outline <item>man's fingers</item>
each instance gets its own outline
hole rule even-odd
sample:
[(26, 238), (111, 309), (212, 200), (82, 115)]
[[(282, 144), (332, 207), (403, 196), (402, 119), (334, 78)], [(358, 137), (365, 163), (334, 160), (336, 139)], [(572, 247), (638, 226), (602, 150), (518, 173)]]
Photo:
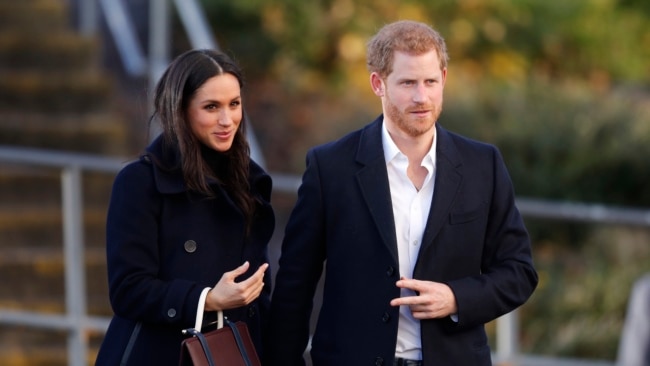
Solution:
[(402, 297), (391, 300), (390, 305), (392, 306), (411, 305), (415, 305), (421, 303), (421, 299), (419, 297), (415, 296), (410, 296), (408, 297)]
[(402, 278), (396, 282), (396, 286), (400, 288), (404, 288), (412, 290), (418, 292), (422, 290), (423, 288), (421, 281), (416, 280), (412, 279), (408, 279)]

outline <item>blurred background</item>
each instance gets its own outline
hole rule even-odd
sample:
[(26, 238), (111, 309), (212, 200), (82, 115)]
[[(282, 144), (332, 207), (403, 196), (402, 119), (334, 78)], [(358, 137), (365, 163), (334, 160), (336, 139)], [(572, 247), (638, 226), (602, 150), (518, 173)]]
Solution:
[(283, 229), (293, 204), (307, 149), (367, 124), (381, 112), (381, 104), (371, 91), (365, 63), (365, 42), (384, 24), (400, 19), (414, 19), (433, 25), (446, 39), (450, 57), (444, 109), (439, 122), (448, 129), (499, 146), (510, 171), (520, 206), (533, 240), (534, 259), (541, 279), (534, 296), (505, 325), (487, 324), (497, 361), (504, 365), (614, 365), (632, 283), (650, 270), (650, 19), (650, 3), (646, 0), (440, 0), (436, 1), (350, 0), (0, 0), (0, 295), (0, 365), (92, 365), (111, 311), (108, 301), (104, 248), (104, 220), (112, 179), (119, 168), (143, 150), (155, 130), (148, 125), (150, 90), (171, 58), (191, 48), (216, 47), (234, 56), (245, 70), (244, 105), (251, 120), (254, 155), (275, 178), (273, 202), (279, 222), (270, 251), (276, 261)]

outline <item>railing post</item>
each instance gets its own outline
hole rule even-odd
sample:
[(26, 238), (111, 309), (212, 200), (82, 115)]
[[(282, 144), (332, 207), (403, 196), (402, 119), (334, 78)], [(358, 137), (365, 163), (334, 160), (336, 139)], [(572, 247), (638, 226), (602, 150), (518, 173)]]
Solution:
[(66, 299), (66, 314), (70, 327), (68, 337), (68, 365), (73, 366), (82, 366), (87, 365), (88, 339), (84, 325), (87, 316), (86, 301), (83, 220), (82, 205), (83, 199), (81, 167), (76, 166), (68, 166), (63, 169), (61, 174), (62, 196), (64, 252), (65, 293)]
[(213, 35), (204, 11), (199, 3), (195, 0), (173, 0), (178, 14), (190, 39), (193, 48), (209, 48), (218, 49), (219, 45)]
[(78, 25), (80, 32), (83, 36), (89, 37), (93, 37), (97, 35), (98, 23), (97, 14), (98, 16), (97, 6), (95, 1), (79, 0), (77, 1), (78, 21)]
[[(130, 19), (128, 12), (121, 0), (98, 0), (98, 3), (102, 8), (107, 25), (113, 37), (116, 47), (126, 69), (129, 74), (139, 76), (144, 74), (146, 70), (146, 61), (139, 43), (137, 39), (136, 32)], [(151, 3), (158, 3), (158, 0), (152, 0)], [(95, 0), (89, 1), (84, 0), (83, 2), (95, 2)]]
[[(170, 6), (168, 0), (158, 0), (156, 1), (150, 1), (149, 26), (150, 24), (149, 37), (149, 70), (148, 75), (150, 116), (153, 111), (153, 97), (156, 84), (158, 80), (162, 75), (169, 62), (170, 56), (171, 31), (170, 28)], [(161, 132), (160, 126), (154, 121), (149, 127), (149, 135), (151, 141)]]
[(497, 343), (496, 356), (498, 363), (508, 365), (515, 365), (517, 354), (518, 356), (518, 311), (516, 308), (515, 310), (498, 318), (496, 321), (497, 330), (496, 328)]

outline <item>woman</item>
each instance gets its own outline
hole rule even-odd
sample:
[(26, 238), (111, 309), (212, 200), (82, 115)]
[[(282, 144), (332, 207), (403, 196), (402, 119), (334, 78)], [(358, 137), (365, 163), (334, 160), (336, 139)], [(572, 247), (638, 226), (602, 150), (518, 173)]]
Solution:
[(192, 50), (181, 55), (170, 64), (157, 85), (152, 118), (161, 121), (163, 132), (150, 145), (140, 159), (126, 166), (115, 178), (107, 219), (107, 256), (110, 298), (114, 314), (96, 361), (96, 365), (178, 365), (183, 329), (193, 327), (200, 304), (204, 306), (204, 324), (210, 323), (220, 310), (229, 320), (246, 322), (260, 356), (262, 334), (269, 305), (270, 277), (268, 266), (267, 246), (274, 229), (275, 219), (270, 203), (271, 179), (250, 157), (245, 131), (246, 118), (243, 111), (241, 91), (243, 80), (239, 67), (224, 54), (209, 50)]

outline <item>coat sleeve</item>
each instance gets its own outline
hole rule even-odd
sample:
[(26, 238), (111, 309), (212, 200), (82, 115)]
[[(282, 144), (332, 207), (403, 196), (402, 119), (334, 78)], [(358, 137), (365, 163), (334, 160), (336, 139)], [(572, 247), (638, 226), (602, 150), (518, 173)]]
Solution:
[(194, 323), (199, 296), (203, 288), (194, 282), (176, 279), (164, 280), (158, 277), (160, 267), (159, 232), (161, 197), (155, 188), (151, 166), (142, 162), (136, 162), (125, 167), (117, 176), (113, 185), (107, 217), (107, 260), (110, 302), (116, 315), (135, 321), (142, 321), (161, 325), (170, 324), (188, 326)]
[(271, 309), (271, 325), (269, 343), (269, 358), (265, 364), (288, 366), (305, 364), (303, 357), (309, 338), (309, 325), (315, 291), (322, 272), (325, 258), (325, 236), (323, 220), (323, 206), (318, 163), (315, 153), (312, 151), (307, 154), (306, 167), (301, 186), (298, 191), (298, 199), (286, 226), (272, 300)]
[(533, 266), (530, 240), (522, 218), (516, 206), (513, 186), (503, 160), (497, 149), (493, 148), (491, 157), (492, 175), (493, 179), (489, 184), (492, 188), (492, 196), (486, 200), (489, 204), (487, 221), (484, 240), (480, 274), (454, 280), (448, 282), (456, 297), (458, 308), (459, 326), (470, 327), (485, 323), (513, 310), (524, 303), (531, 295), (538, 282), (537, 274)]

